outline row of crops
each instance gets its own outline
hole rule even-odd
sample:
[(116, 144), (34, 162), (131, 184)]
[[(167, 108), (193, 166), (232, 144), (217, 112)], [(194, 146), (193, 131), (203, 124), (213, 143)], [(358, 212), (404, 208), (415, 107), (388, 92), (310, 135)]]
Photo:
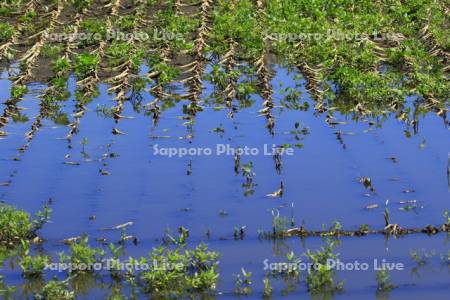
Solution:
[[(258, 93), (263, 97), (260, 112), (267, 120), (267, 127), (272, 134), (276, 121), (272, 113), (273, 106), (271, 79), (273, 75), (271, 63), (285, 64), (300, 71), (306, 81), (307, 89), (315, 101), (315, 111), (332, 114), (335, 109), (364, 115), (392, 111), (405, 122), (414, 123), (414, 118), (422, 111), (432, 110), (444, 118), (448, 107), (448, 21), (446, 4), (440, 1), (387, 1), (365, 1), (357, 4), (353, 1), (175, 1), (126, 0), (107, 1), (6, 1), (1, 4), (1, 22), (0, 53), (3, 65), (9, 67), (12, 85), (9, 99), (3, 99), (6, 105), (1, 118), (0, 129), (5, 127), (13, 116), (20, 112), (19, 105), (27, 91), (27, 83), (35, 81), (45, 82), (48, 86), (40, 96), (40, 113), (27, 135), (30, 141), (39, 129), (42, 119), (54, 115), (61, 103), (70, 97), (66, 85), (72, 72), (77, 79), (75, 97), (77, 107), (67, 135), (68, 140), (76, 134), (87, 104), (97, 95), (99, 82), (110, 83), (109, 91), (116, 101), (111, 113), (118, 123), (113, 133), (120, 134), (120, 122), (125, 103), (131, 94), (151, 93), (155, 99), (144, 106), (156, 123), (168, 100), (184, 101), (187, 118), (191, 118), (202, 109), (202, 84), (206, 67), (211, 67), (205, 76), (215, 84), (215, 92), (210, 96), (216, 104), (227, 106), (230, 118), (244, 104), (249, 94)], [(407, 96), (417, 97), (413, 114), (404, 105)], [(167, 88), (176, 83), (182, 84), (181, 91)]]

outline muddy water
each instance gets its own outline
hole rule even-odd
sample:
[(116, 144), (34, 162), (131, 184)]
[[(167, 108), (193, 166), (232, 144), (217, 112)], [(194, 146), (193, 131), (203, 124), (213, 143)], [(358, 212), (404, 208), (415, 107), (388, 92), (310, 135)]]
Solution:
[[(12, 122), (3, 129), (10, 134), (0, 140), (0, 182), (10, 181), (10, 185), (0, 187), (0, 199), (31, 212), (37, 212), (51, 196), (53, 213), (52, 222), (43, 229), (40, 235), (49, 241), (43, 247), (51, 253), (67, 250), (60, 240), (87, 233), (91, 238), (104, 237), (112, 241), (119, 240), (120, 232), (100, 230), (130, 221), (135, 223), (127, 232), (138, 237), (140, 244), (127, 246), (127, 255), (146, 255), (151, 248), (160, 244), (165, 231), (184, 226), (190, 230), (192, 246), (204, 240), (212, 249), (221, 252), (219, 298), (233, 298), (234, 275), (243, 267), (253, 273), (254, 291), (250, 298), (261, 298), (265, 262), (283, 261), (286, 253), (293, 251), (299, 256), (308, 249), (315, 249), (324, 244), (319, 238), (300, 239), (294, 238), (274, 242), (258, 239), (258, 230), (270, 231), (273, 213), (295, 219), (296, 225), (304, 223), (307, 228), (318, 229), (339, 220), (346, 229), (357, 229), (362, 223), (374, 228), (382, 228), (384, 204), (388, 199), (392, 221), (406, 227), (422, 227), (428, 224), (443, 224), (443, 211), (449, 208), (448, 158), (450, 149), (449, 129), (441, 118), (432, 113), (420, 117), (417, 134), (391, 114), (386, 117), (353, 119), (350, 115), (335, 114), (337, 124), (331, 126), (325, 122), (325, 116), (313, 114), (311, 101), (297, 75), (280, 68), (272, 81), (275, 91), (275, 135), (271, 136), (265, 127), (265, 118), (257, 115), (263, 101), (259, 96), (251, 95), (252, 105), (237, 112), (233, 120), (227, 118), (227, 108), (217, 109), (217, 105), (208, 105), (196, 117), (191, 129), (183, 118), (183, 103), (179, 102), (164, 111), (158, 124), (154, 126), (151, 118), (128, 103), (123, 114), (132, 118), (121, 120), (118, 127), (125, 135), (113, 135), (114, 120), (99, 113), (99, 107), (111, 108), (115, 104), (103, 85), (100, 96), (90, 103), (86, 114), (81, 120), (79, 131), (70, 144), (64, 138), (68, 131), (66, 126), (46, 120), (24, 154), (20, 154), (17, 149), (25, 143), (24, 136), (39, 111), (37, 95), (43, 86), (38, 84), (30, 86), (30, 92), (20, 104), (29, 118), (23, 122)], [(367, 262), (371, 268), (367, 271), (340, 271), (337, 276), (345, 282), (345, 292), (334, 297), (345, 299), (372, 299), (377, 297), (374, 264), (374, 259), (404, 264), (404, 271), (391, 271), (392, 282), (399, 286), (389, 294), (389, 299), (446, 299), (450, 285), (448, 264), (442, 262), (441, 255), (448, 255), (448, 237), (441, 234), (436, 236), (416, 235), (396, 239), (377, 236), (358, 238), (342, 238), (338, 251), (343, 262)], [(245, 193), (243, 174), (235, 174), (233, 155), (217, 154), (218, 147), (247, 147), (258, 150), (259, 155), (241, 155), (241, 165), (253, 162), (253, 194)], [(96, 281), (87, 279), (79, 285), (86, 290), (78, 296), (82, 299), (102, 298), (109, 294), (112, 282), (106, 277)], [(274, 298), (287, 293), (286, 298), (308, 297), (304, 280), (289, 291), (286, 281), (273, 279)], [(293, 155), (282, 155), (282, 172), (277, 174), (272, 155), (266, 155), (264, 147), (287, 144), (293, 145)], [(289, 87), (302, 92), (300, 103), (309, 102), (311, 107), (306, 111), (287, 109), (281, 105)], [(155, 147), (179, 149), (211, 149), (212, 154), (189, 155), (181, 157), (168, 157), (154, 152)], [(426, 265), (420, 267), (410, 258), (410, 250), (424, 249), (435, 254)], [(3, 267), (7, 283), (21, 286), (22, 280), (18, 268)], [(73, 97), (63, 104), (61, 110), (70, 117), (75, 105)], [(9, 82), (3, 78), (0, 82), (0, 97), (8, 99)], [(265, 196), (279, 188), (281, 180), (286, 188), (282, 198), (274, 198)], [(234, 227), (246, 226), (244, 240), (235, 240), (233, 236)], [(369, 177), (376, 191), (371, 191), (358, 181), (362, 177)], [(152, 97), (144, 94), (137, 107), (150, 102)], [(214, 87), (206, 82), (205, 98), (211, 94)], [(27, 295), (25, 286), (17, 294)], [(371, 209), (365, 207), (376, 204), (380, 207)]]

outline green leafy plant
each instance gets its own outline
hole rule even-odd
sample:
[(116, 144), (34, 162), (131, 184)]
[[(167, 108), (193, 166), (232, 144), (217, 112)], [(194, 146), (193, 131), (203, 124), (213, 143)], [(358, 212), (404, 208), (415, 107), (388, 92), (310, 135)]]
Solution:
[(14, 27), (7, 23), (0, 22), (0, 43), (3, 43), (10, 40), (14, 33)]
[(60, 263), (70, 263), (73, 267), (70, 271), (75, 274), (80, 273), (92, 273), (94, 270), (93, 265), (101, 260), (104, 255), (104, 251), (102, 249), (94, 248), (90, 247), (88, 243), (89, 237), (85, 236), (78, 242), (71, 243), (70, 248), (70, 254), (60, 253)]
[(29, 214), (24, 211), (20, 210), (8, 205), (0, 204), (0, 242), (2, 243), (11, 244), (20, 242), (21, 240), (25, 240), (31, 238), (33, 234), (33, 225), (32, 220)]
[(34, 230), (37, 230), (42, 228), (44, 224), (45, 224), (49, 222), (51, 217), (52, 209), (46, 205), (43, 208), (43, 210), (37, 212), (34, 219), (33, 220), (33, 226)]
[(334, 251), (336, 246), (336, 242), (327, 238), (325, 246), (318, 250), (314, 252), (309, 250), (306, 253), (306, 255), (312, 265), (306, 278), (306, 282), (309, 290), (313, 293), (324, 293), (336, 291), (339, 291), (343, 289), (343, 283), (341, 282), (336, 283), (334, 278), (336, 271), (328, 265), (329, 260), (336, 260), (339, 254), (335, 254)]
[(98, 45), (102, 40), (106, 38), (107, 29), (103, 20), (95, 18), (88, 18), (83, 20), (80, 24), (80, 29), (84, 34), (84, 38), (80, 41), (81, 47), (87, 47), (89, 46)]
[(52, 69), (54, 73), (59, 74), (65, 74), (69, 72), (70, 68), (70, 62), (67, 58), (63, 57), (61, 57), (52, 62)]
[(71, 0), (73, 6), (77, 12), (81, 12), (87, 8), (92, 5), (93, 1), (94, 0)]
[(142, 286), (144, 291), (155, 296), (174, 297), (180, 297), (187, 294), (194, 293), (207, 293), (215, 290), (219, 274), (217, 273), (218, 259), (219, 253), (208, 251), (206, 245), (202, 244), (192, 250), (183, 250), (182, 246), (173, 250), (162, 247), (154, 249), (148, 258), (143, 258), (139, 260), (142, 263), (150, 263), (154, 266), (150, 270), (142, 272), (139, 277), (142, 281)]
[(12, 87), (11, 92), (11, 98), (15, 100), (17, 100), (21, 98), (28, 92), (28, 88), (24, 85), (16, 85)]
[(74, 69), (75, 74), (77, 77), (82, 79), (94, 74), (95, 74), (99, 60), (98, 56), (94, 54), (93, 54), (84, 53), (77, 56), (76, 57)]
[(22, 250), (23, 252), (20, 258), (19, 266), (21, 267), (23, 276), (27, 278), (31, 278), (38, 277), (42, 276), (46, 267), (47, 267), (50, 262), (50, 258), (48, 256), (42, 255), (30, 256), (30, 245), (29, 241), (22, 240)]

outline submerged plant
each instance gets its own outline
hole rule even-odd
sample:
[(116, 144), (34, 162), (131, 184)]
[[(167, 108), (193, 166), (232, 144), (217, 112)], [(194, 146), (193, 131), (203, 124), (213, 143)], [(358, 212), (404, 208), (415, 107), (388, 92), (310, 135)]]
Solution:
[(5, 300), (10, 299), (10, 296), (15, 292), (16, 288), (13, 286), (7, 286), (3, 281), (3, 277), (4, 276), (0, 275), (0, 296), (2, 296)]
[(239, 274), (235, 275), (235, 284), (234, 293), (238, 295), (249, 295), (252, 293), (252, 289), (251, 284), (252, 286), (252, 281), (251, 276), (252, 278), (252, 274), (251, 272), (247, 272), (243, 267), (241, 270), (241, 274)]
[(263, 297), (266, 298), (270, 298), (273, 292), (273, 289), (270, 283), (270, 281), (269, 277), (265, 277), (263, 280), (264, 289), (263, 292)]
[(377, 291), (380, 292), (387, 292), (396, 287), (391, 283), (389, 271), (385, 269), (381, 269), (383, 270), (378, 270), (376, 273), (377, 287)]
[(245, 179), (245, 182), (241, 185), (245, 188), (244, 195), (245, 196), (249, 196), (253, 194), (254, 193), (254, 189), (252, 188), (256, 185), (253, 182), (253, 178), (257, 174), (253, 172), (253, 164), (254, 163), (250, 162), (241, 166), (241, 168), (242, 174)]

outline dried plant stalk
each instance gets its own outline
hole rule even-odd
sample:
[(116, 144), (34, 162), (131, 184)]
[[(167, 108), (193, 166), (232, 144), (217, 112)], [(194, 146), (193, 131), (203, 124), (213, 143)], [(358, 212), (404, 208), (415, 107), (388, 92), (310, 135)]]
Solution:
[[(58, 23), (57, 21), (65, 6), (67, 0), (62, 0), (50, 14), (50, 21), (47, 28), (37, 34), (38, 40), (35, 45), (23, 54), (18, 61), (22, 63), (25, 67), (18, 75), (13, 78), (13, 86), (23, 86), (32, 76), (32, 72), (37, 67), (36, 63), (42, 48), (47, 42), (49, 33), (52, 33)], [(17, 107), (17, 103), (21, 101), (22, 97), (18, 99), (10, 100), (6, 101), (6, 107), (4, 110), (3, 114), (0, 118), (0, 129), (9, 123), (10, 118), (18, 113), (20, 109)], [(32, 1), (27, 5), (31, 5), (30, 9), (38, 2)]]
[(210, 21), (210, 8), (212, 4), (213, 0), (202, 0), (200, 11), (200, 26), (197, 30), (196, 38), (194, 42), (195, 56), (195, 60), (192, 64), (193, 66), (190, 70), (193, 74), (186, 81), (190, 88), (189, 93), (186, 97), (190, 99), (191, 102), (188, 108), (190, 114), (195, 115), (197, 111), (201, 110), (200, 103), (201, 100), (200, 97), (203, 90), (202, 76), (205, 69), (207, 60), (204, 54), (204, 50), (207, 46), (206, 40), (210, 29), (208, 25)]
[[(99, 72), (98, 67), (103, 59), (105, 54), (104, 52), (107, 46), (107, 41), (102, 40), (99, 45), (95, 52), (98, 56), (99, 60), (98, 64), (94, 72), (87, 77), (81, 80), (77, 81), (77, 89), (83, 93), (84, 98), (90, 98), (95, 94), (97, 90), (97, 86), (100, 80), (98, 73)], [(73, 115), (75, 120), (71, 123), (69, 125), (70, 130), (66, 137), (67, 140), (71, 141), (73, 135), (77, 134), (81, 119), (84, 115), (86, 111), (86, 107), (85, 102), (81, 100), (76, 103), (76, 110)], [(118, 17), (121, 4), (121, 0), (113, 0), (103, 7), (110, 9), (110, 13), (106, 19), (105, 26), (107, 31), (112, 28), (112, 24), (111, 17)]]
[[(259, 112), (261, 115), (266, 117), (266, 126), (270, 134), (274, 135), (275, 118), (272, 113), (272, 109), (274, 108), (273, 97), (273, 88), (271, 83), (272, 75), (267, 65), (268, 57), (267, 42), (269, 41), (263, 36), (264, 47), (260, 56), (254, 63), (256, 69), (256, 73), (258, 77), (263, 99), (263, 108)], [(257, 13), (261, 23), (262, 23), (262, 19), (266, 13), (265, 14), (265, 10), (264, 5), (262, 1), (256, 1)]]
[[(126, 95), (131, 87), (131, 81), (133, 76), (134, 71), (133, 62), (131, 57), (136, 53), (138, 46), (135, 39), (133, 39), (129, 42), (132, 50), (130, 54), (129, 59), (115, 69), (121, 73), (107, 80), (107, 82), (113, 85), (108, 91), (116, 94), (115, 97), (116, 105), (112, 109), (116, 123), (117, 124), (120, 119), (124, 118), (122, 115), (124, 108), (124, 104), (127, 99)], [(141, 21), (145, 15), (145, 2), (142, 0), (136, 0), (134, 4), (136, 8), (134, 14), (135, 15), (133, 32), (136, 32), (140, 27), (142, 23)], [(117, 128), (113, 128), (113, 133), (121, 132)]]

